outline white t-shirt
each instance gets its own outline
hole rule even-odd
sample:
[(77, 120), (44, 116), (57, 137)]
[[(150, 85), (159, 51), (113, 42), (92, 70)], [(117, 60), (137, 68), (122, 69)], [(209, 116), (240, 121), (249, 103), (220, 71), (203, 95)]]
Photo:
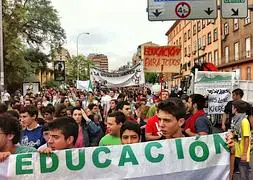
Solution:
[(3, 95), (3, 100), (2, 98), (3, 102), (8, 101), (9, 101), (10, 95), (8, 92), (5, 92)]

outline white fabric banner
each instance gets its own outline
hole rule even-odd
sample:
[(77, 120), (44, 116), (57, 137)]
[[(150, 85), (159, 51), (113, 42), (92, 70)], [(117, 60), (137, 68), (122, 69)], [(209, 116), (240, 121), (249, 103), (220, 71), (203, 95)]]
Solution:
[(90, 69), (90, 79), (92, 83), (96, 86), (95, 83), (99, 84), (99, 86), (110, 87), (120, 87), (137, 86), (145, 84), (145, 80), (143, 67), (143, 63), (139, 63), (132, 68), (128, 70), (122, 72), (116, 73), (112, 73), (103, 71), (94, 67)]
[(92, 92), (92, 87), (90, 83), (91, 83), (90, 80), (84, 81), (77, 80), (76, 83), (76, 85), (77, 89), (81, 90), (90, 91), (91, 90)]
[(12, 155), (5, 161), (0, 164), (0, 179), (3, 180), (7, 179), (20, 180), (86, 180), (90, 179), (97, 180), (136, 179), (141, 180), (157, 180), (164, 179), (169, 180), (184, 179), (205, 180), (229, 180), (229, 160), (230, 154), (224, 139), (225, 133), (222, 134), (215, 134), (207, 136), (185, 138), (157, 141), (127, 145), (109, 146), (74, 149), (56, 151), (50, 156), (37, 153), (32, 153)]

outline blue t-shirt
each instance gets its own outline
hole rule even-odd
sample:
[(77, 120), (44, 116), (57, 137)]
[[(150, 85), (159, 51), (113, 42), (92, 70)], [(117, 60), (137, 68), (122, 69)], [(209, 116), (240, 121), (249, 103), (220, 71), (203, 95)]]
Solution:
[(20, 143), (22, 146), (26, 146), (33, 147), (37, 149), (38, 148), (42, 145), (45, 144), (45, 141), (43, 137), (43, 131), (41, 126), (39, 126), (36, 128), (31, 130), (25, 129), (22, 133), (21, 135), (21, 139)]
[(204, 132), (208, 134), (212, 134), (212, 125), (208, 118), (205, 116), (201, 116), (196, 120), (195, 124), (195, 128), (197, 133), (202, 132)]

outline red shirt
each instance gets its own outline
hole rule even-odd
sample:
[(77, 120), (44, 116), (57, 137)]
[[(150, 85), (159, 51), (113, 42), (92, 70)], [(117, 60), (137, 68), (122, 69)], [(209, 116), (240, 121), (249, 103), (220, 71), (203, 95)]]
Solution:
[(160, 131), (159, 122), (158, 116), (156, 115), (148, 119), (146, 126), (146, 128), (145, 132), (147, 133), (151, 133), (153, 135), (158, 136), (158, 132)]

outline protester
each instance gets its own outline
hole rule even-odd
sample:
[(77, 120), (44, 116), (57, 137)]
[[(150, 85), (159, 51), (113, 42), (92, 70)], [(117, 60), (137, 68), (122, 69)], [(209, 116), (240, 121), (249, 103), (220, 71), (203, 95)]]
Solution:
[(126, 116), (121, 112), (115, 112), (110, 114), (109, 114), (107, 118), (107, 127), (109, 131), (109, 134), (105, 135), (101, 140), (100, 139), (99, 146), (118, 145), (121, 144), (120, 134), (120, 130), (121, 126), (125, 123), (126, 119)]
[(51, 104), (47, 105), (43, 110), (43, 114), (42, 112), (45, 122), (48, 123), (54, 120), (55, 118), (55, 107)]
[(138, 122), (133, 118), (133, 114), (131, 108), (130, 103), (126, 101), (121, 101), (123, 102), (119, 102), (117, 105), (117, 111), (119, 111), (123, 113), (126, 117), (127, 121), (134, 122)]
[(18, 145), (21, 135), (21, 127), (18, 120), (15, 118), (11, 116), (7, 115), (0, 115), (0, 158), (0, 162), (4, 161), (9, 155), (14, 154), (25, 153), (32, 152), (36, 152), (36, 149), (32, 147)]
[(137, 123), (125, 122), (121, 127), (120, 132), (121, 144), (130, 144), (139, 143), (141, 139), (141, 132), (140, 125)]
[(196, 134), (201, 135), (207, 135), (212, 133), (212, 125), (205, 113), (204, 109), (206, 101), (205, 97), (202, 95), (198, 94), (194, 94), (189, 97), (187, 106), (188, 108), (188, 110), (191, 114), (191, 116), (186, 120), (184, 130), (186, 135), (189, 136), (195, 136)]
[(246, 113), (248, 109), (248, 104), (245, 102), (241, 100), (237, 100), (232, 103), (232, 112), (234, 115), (232, 119), (231, 128), (235, 135), (235, 172), (240, 172), (241, 179), (244, 180), (249, 180), (249, 172), (250, 150), (250, 137), (251, 139), (250, 125), (249, 121), (248, 121)]
[[(232, 91), (232, 101), (229, 101), (226, 105), (224, 111), (224, 113), (222, 117), (222, 127), (221, 127), (224, 131), (231, 128), (231, 121), (233, 116), (232, 109), (232, 105), (233, 101), (240, 100), (242, 100), (244, 93), (242, 89), (239, 88)], [(249, 103), (248, 106), (246, 113), (250, 122), (252, 127), (253, 127), (253, 120), (252, 107)]]
[(32, 147), (37, 148), (44, 144), (45, 142), (43, 135), (42, 127), (36, 121), (38, 117), (38, 111), (36, 107), (31, 105), (23, 108), (20, 113), (22, 124), (26, 127), (25, 130), (23, 130), (20, 141), (21, 145), (28, 146)]

